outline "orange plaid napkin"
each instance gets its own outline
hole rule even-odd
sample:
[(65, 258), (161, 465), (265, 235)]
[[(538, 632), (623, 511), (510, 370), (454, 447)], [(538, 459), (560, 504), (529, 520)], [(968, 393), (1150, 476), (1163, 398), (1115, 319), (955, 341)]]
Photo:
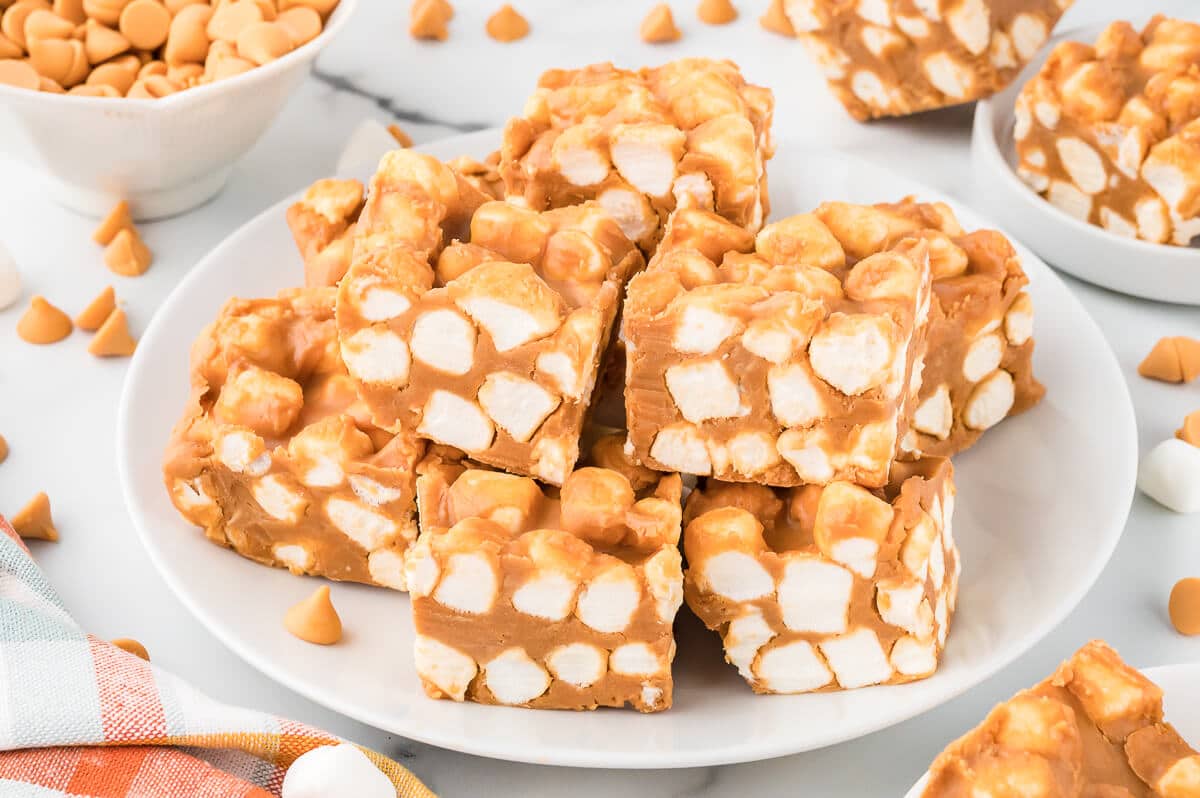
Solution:
[[(278, 794), (287, 768), (300, 755), (319, 746), (340, 743), (340, 739), (304, 724), (216, 702), (173, 675), (80, 630), (8, 522), (0, 516), (0, 795), (36, 798), (79, 795), (94, 798), (260, 798)], [(435, 798), (434, 794), (402, 765), (365, 748), (364, 753), (396, 785), (398, 798)]]

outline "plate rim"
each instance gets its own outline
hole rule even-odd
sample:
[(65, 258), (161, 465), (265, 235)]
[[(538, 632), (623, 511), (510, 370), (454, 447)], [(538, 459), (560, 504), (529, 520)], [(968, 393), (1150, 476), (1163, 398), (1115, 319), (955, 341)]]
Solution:
[[(134, 356), (122, 388), (116, 428), (117, 463), (123, 499), (140, 541), (156, 569), (176, 597), (226, 648), (271, 680), (324, 707), (374, 727), (439, 748), (506, 761), (570, 767), (640, 769), (659, 769), (712, 766), (758, 761), (829, 747), (871, 734), (923, 714), (969, 691), (1006, 668), (1044, 639), (1079, 605), (1107, 566), (1123, 534), (1135, 494), (1137, 447), (1136, 421), (1129, 389), (1112, 349), (1095, 320), (1071, 290), (1045, 262), (1013, 238), (1022, 260), (1032, 259), (1044, 269), (1042, 276), (1056, 283), (1104, 346), (1103, 365), (1121, 389), (1116, 399), (1123, 417), (1117, 425), (1124, 432), (1114, 439), (1130, 457), (1115, 458), (1121, 465), (1120, 483), (1126, 486), (1125, 496), (1115, 495), (1103, 547), (1087, 574), (1058, 606), (1058, 611), (1047, 615), (1016, 641), (1009, 652), (982, 667), (963, 683), (914, 703), (899, 714), (831, 736), (819, 745), (797, 747), (782, 736), (771, 745), (760, 742), (708, 752), (677, 754), (666, 760), (660, 751), (628, 751), (616, 762), (612, 751), (593, 752), (580, 748), (556, 751), (550, 756), (539, 756), (537, 751), (515, 750), (494, 739), (475, 739), (412, 727), (404, 728), (368, 707), (349, 706), (332, 691), (316, 688), (237, 640), (224, 622), (206, 609), (178, 580), (153, 540), (154, 536), (139, 511), (127, 443), (135, 426), (129, 412), (133, 387), (148, 367), (140, 349)], [(166, 310), (176, 304), (202, 277), (206, 264), (236, 250), (241, 240), (272, 216), (282, 220), (284, 209), (302, 195), (302, 189), (269, 206), (233, 231), (194, 265), (160, 305), (142, 337), (149, 340), (168, 324)], [(971, 205), (869, 159), (842, 150), (796, 145), (791, 149), (817, 163), (822, 157), (840, 159), (902, 180), (933, 201), (950, 201), (991, 225), (986, 214), (979, 214)], [(459, 147), (467, 153), (480, 149), (480, 141), (497, 142), (500, 130), (495, 128), (433, 141), (415, 149)]]

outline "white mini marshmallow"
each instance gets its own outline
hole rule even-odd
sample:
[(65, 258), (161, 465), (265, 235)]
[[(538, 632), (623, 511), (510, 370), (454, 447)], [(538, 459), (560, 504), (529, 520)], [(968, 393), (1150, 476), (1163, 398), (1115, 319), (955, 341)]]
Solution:
[(828, 454), (821, 446), (819, 440), (809, 435), (807, 430), (791, 429), (781, 434), (776, 443), (777, 451), (796, 471), (803, 482), (822, 484), (829, 482), (833, 478), (834, 472), (833, 465)]
[(775, 446), (775, 442), (771, 436), (764, 432), (742, 432), (730, 439), (726, 447), (732, 467), (738, 473), (749, 476), (756, 475), (777, 464), (780, 458)]
[(879, 546), (877, 542), (868, 538), (860, 537), (852, 537), (833, 542), (830, 552), (830, 557), (866, 578), (871, 578), (876, 570)]
[(417, 635), (414, 644), (415, 669), (420, 677), (428, 681), (444, 694), (456, 701), (462, 701), (469, 686), (477, 672), (477, 666), (474, 660), (465, 654), (435, 639), (422, 635)]
[(623, 675), (638, 676), (649, 676), (657, 674), (662, 668), (662, 664), (656, 654), (646, 643), (626, 643), (614, 649), (609, 659), (609, 665), (612, 671)]
[(698, 430), (690, 424), (678, 424), (660, 430), (651, 445), (650, 456), (668, 468), (685, 474), (708, 475), (712, 470), (711, 459), (703, 437)]
[(730, 622), (723, 641), (727, 658), (738, 670), (744, 679), (752, 682), (755, 677), (751, 667), (759, 650), (774, 637), (775, 633), (764, 619), (761, 611), (756, 605), (747, 605), (742, 614)]
[(711, 353), (740, 328), (740, 322), (735, 318), (695, 304), (689, 304), (684, 308), (674, 334), (673, 347), (683, 353), (704, 355)]
[(342, 532), (368, 551), (372, 551), (386, 544), (396, 533), (396, 523), (389, 518), (366, 508), (354, 501), (334, 496), (326, 502), (325, 509), (330, 521)]
[(339, 463), (327, 457), (319, 457), (314, 461), (314, 465), (303, 473), (301, 478), (304, 483), (311, 487), (335, 487), (341, 485), (346, 475)]
[(387, 548), (371, 552), (368, 556), (368, 571), (371, 578), (380, 585), (396, 590), (406, 590), (407, 584), (405, 573), (405, 560), (402, 554), (392, 549)]
[(946, 13), (946, 22), (954, 36), (974, 55), (979, 55), (987, 50), (990, 42), (990, 22), (991, 12), (984, 0), (964, 0)]
[(264, 451), (255, 456), (254, 451), (262, 448), (263, 441), (251, 432), (238, 430), (224, 435), (219, 439), (216, 450), (218, 460), (233, 472), (259, 476), (266, 473), (271, 463), (270, 453)]
[(359, 499), (373, 506), (379, 506), (393, 502), (401, 498), (403, 494), (401, 490), (385, 485), (371, 478), (360, 475), (349, 475), (348, 481), (352, 490)]
[(1005, 344), (999, 333), (992, 333), (979, 337), (972, 342), (964, 358), (962, 368), (963, 376), (970, 382), (974, 383), (979, 381), (999, 367), (1005, 348)]
[(818, 645), (837, 677), (839, 683), (843, 688), (850, 689), (884, 682), (892, 676), (892, 669), (875, 633), (869, 629), (861, 628), (849, 634), (823, 641)]
[(440, 576), (440, 568), (436, 559), (432, 554), (427, 541), (419, 542), (410, 549), (405, 557), (405, 577), (411, 597), (416, 598), (429, 595), (433, 590)]
[(456, 312), (445, 308), (424, 313), (414, 323), (410, 343), (413, 357), (425, 364), (448, 374), (461, 376), (469, 372), (473, 366), (476, 341), (475, 328), (468, 320)]
[(1200, 512), (1200, 448), (1175, 437), (1161, 442), (1143, 457), (1140, 466), (1137, 484), (1141, 491), (1161, 504), (1178, 513), (1191, 513)]
[(669, 546), (662, 549), (644, 562), (643, 568), (647, 589), (655, 600), (656, 611), (660, 620), (668, 623), (672, 622), (683, 600), (681, 557), (677, 547)]
[(487, 296), (470, 296), (459, 301), (459, 306), (489, 333), (496, 351), (503, 353), (535, 339), (543, 338), (558, 329), (557, 319), (541, 319), (522, 308)]
[(418, 430), (419, 434), (427, 436), (441, 443), (456, 447), (468, 452), (478, 452), (488, 448), (491, 444), (495, 433), (492, 423), (476, 404), (446, 390), (435, 390), (426, 403)]
[(711, 419), (730, 418), (745, 415), (748, 410), (741, 402), (737, 385), (731, 378), (722, 362), (714, 361), (692, 362), (671, 366), (666, 370), (665, 377), (667, 388), (673, 400), (686, 420), (695, 424)]
[(446, 606), (468, 614), (482, 614), (490, 611), (494, 603), (498, 589), (498, 579), (495, 566), (482, 555), (471, 553), (455, 553), (448, 558), (443, 576), (433, 594), (433, 599)]
[(948, 387), (943, 384), (938, 387), (932, 395), (919, 405), (912, 417), (912, 425), (915, 429), (943, 440), (949, 436), (953, 422), (953, 410)]
[(965, 99), (973, 81), (972, 75), (968, 68), (957, 60), (949, 53), (942, 51), (926, 57), (923, 62), (923, 68), (930, 83), (949, 98), (959, 100)]
[(408, 297), (401, 293), (386, 288), (372, 287), (366, 290), (358, 307), (360, 314), (369, 322), (379, 322), (386, 321), (399, 316), (406, 312), (411, 306), (411, 302)]
[(773, 647), (761, 653), (754, 668), (755, 673), (766, 688), (776, 693), (801, 693), (815, 690), (828, 684), (833, 677), (810, 643), (803, 641), (796, 641), (784, 645)]
[(825, 415), (825, 409), (815, 386), (807, 370), (800, 363), (784, 366), (775, 366), (768, 371), (767, 382), (772, 411), (776, 418), (785, 426), (804, 426)]
[(944, 591), (938, 598), (934, 611), (934, 615), (937, 626), (937, 635), (939, 645), (944, 645), (948, 630), (948, 599)]
[(574, 581), (559, 573), (548, 572), (530, 579), (520, 586), (512, 595), (512, 602), (515, 609), (525, 614), (553, 621), (562, 620), (570, 613), (577, 586)]
[(577, 601), (576, 614), (584, 624), (602, 633), (617, 633), (627, 628), (640, 602), (641, 590), (632, 567), (624, 563), (618, 563), (594, 577), (584, 588)]
[(359, 748), (351, 744), (342, 743), (335, 745), (326, 745), (310, 750), (296, 759), (285, 774), (281, 787), (281, 798), (396, 798), (396, 788)]
[(562, 351), (551, 351), (539, 354), (536, 361), (536, 369), (538, 374), (550, 378), (556, 383), (560, 393), (571, 399), (580, 399), (582, 376), (571, 357)]
[(1047, 25), (1039, 18), (1031, 14), (1018, 14), (1010, 28), (1014, 47), (1022, 60), (1027, 61), (1033, 58), (1048, 36)]
[(1097, 194), (1105, 189), (1108, 176), (1100, 154), (1092, 147), (1077, 137), (1068, 136), (1057, 139), (1056, 146), (1060, 159), (1065, 170), (1079, 189), (1088, 194)]
[(844, 568), (824, 561), (817, 557), (803, 556), (790, 558), (786, 565), (778, 587), (778, 599), (784, 623), (790, 630), (832, 634), (839, 634), (845, 631), (854, 577)]
[(1059, 180), (1052, 180), (1046, 195), (1049, 202), (1070, 215), (1084, 222), (1088, 221), (1093, 205), (1093, 198), (1078, 188), (1074, 184)]
[(978, 384), (968, 400), (963, 417), (967, 427), (978, 430), (986, 430), (1005, 418), (1015, 402), (1015, 388), (1012, 376), (1006, 370), (998, 369), (982, 382)]
[(522, 704), (537, 698), (547, 690), (550, 684), (550, 677), (542, 667), (532, 660), (522, 648), (515, 647), (506, 650), (483, 666), (485, 684), (497, 701), (506, 704)]
[(398, 142), (382, 123), (373, 118), (365, 118), (356, 127), (346, 142), (338, 159), (335, 174), (342, 176), (353, 176), (371, 174), (384, 154), (399, 147)]
[(558, 407), (560, 400), (535, 382), (510, 372), (499, 372), (488, 375), (479, 390), (478, 397), (481, 406), (494, 422), (518, 442), (527, 442), (551, 413)]
[(606, 667), (606, 653), (592, 644), (572, 643), (554, 648), (546, 657), (546, 663), (555, 678), (581, 688), (591, 686), (604, 675)]
[(272, 553), (276, 560), (284, 565), (290, 570), (297, 573), (301, 573), (311, 567), (312, 559), (311, 552), (301, 544), (275, 544), (272, 549)]
[(906, 636), (897, 640), (892, 649), (890, 657), (891, 665), (901, 674), (908, 676), (920, 676), (930, 674), (937, 668), (937, 648), (932, 640), (922, 642), (911, 636)]
[(701, 567), (702, 578), (712, 592), (735, 602), (747, 601), (770, 595), (775, 591), (774, 582), (767, 570), (752, 555), (738, 551), (726, 551), (715, 555), (704, 561)]
[(882, 619), (887, 623), (901, 628), (911, 633), (926, 636), (932, 631), (933, 616), (928, 602), (924, 600), (924, 583), (915, 581), (908, 582), (898, 579), (889, 579), (879, 583), (876, 596), (876, 607)]
[(20, 296), (22, 291), (22, 283), (15, 259), (4, 245), (0, 242), (0, 311), (14, 304)]
[(279, 475), (269, 474), (253, 485), (251, 490), (257, 503), (269, 515), (277, 520), (293, 523), (297, 521), (307, 504), (306, 497), (289, 487)]
[(350, 373), (363, 382), (393, 385), (402, 385), (407, 382), (411, 363), (408, 347), (400, 337), (387, 329), (365, 328), (346, 338), (341, 345), (342, 357)]

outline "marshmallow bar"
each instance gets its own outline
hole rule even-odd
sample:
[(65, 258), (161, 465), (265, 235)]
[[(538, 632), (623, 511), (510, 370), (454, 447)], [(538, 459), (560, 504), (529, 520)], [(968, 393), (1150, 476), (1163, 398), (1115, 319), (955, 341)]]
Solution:
[(320, 179), (309, 186), (300, 200), (290, 206), (286, 212), (286, 220), (297, 248), (304, 262), (305, 286), (312, 288), (337, 285), (349, 267), (355, 224), (363, 205), (363, 186), (358, 180)]
[(656, 469), (782, 486), (847, 480), (870, 487), (884, 485), (919, 384), (931, 290), (928, 244), (919, 237), (861, 247), (858, 239), (837, 240), (834, 228), (856, 232), (860, 206), (836, 205), (769, 224), (755, 236), (711, 212), (683, 208), (674, 214), (649, 268), (630, 282), (622, 322), (627, 352), (626, 397), (630, 447), (636, 460)]
[(1018, 154), (1018, 173), (1031, 187), (1068, 214), (1120, 235), (1186, 247), (1200, 232), (1200, 24), (1159, 16), (1152, 19), (1140, 34), (1126, 21), (1112, 23), (1091, 46), (1080, 42), (1059, 43), (1036, 77), (1023, 88), (1016, 103), (1014, 135)]
[(580, 432), (626, 279), (644, 265), (640, 253), (596, 202), (541, 213), (488, 198), (464, 177), (430, 157), (402, 149), (385, 156), (370, 185), (366, 205), (357, 223), (352, 266), (338, 288), (337, 319), (342, 355), (377, 423), (387, 429), (412, 429), (425, 438), (466, 451), (475, 460), (560, 485), (578, 458)]
[(404, 589), (403, 555), (418, 533), (415, 515), (415, 467), (425, 447), (414, 435), (389, 433), (373, 425), (339, 357), (335, 330), (333, 288), (291, 290), (274, 299), (230, 299), (216, 320), (203, 331), (192, 348), (191, 397), (182, 419), (175, 428), (164, 461), (164, 479), (174, 505), (187, 520), (204, 528), (207, 538), (261, 563), (285, 567), (293, 572)]
[(785, 10), (800, 40), (823, 71), (832, 90), (852, 116), (861, 121), (879, 117), (900, 116), (983, 98), (1003, 89), (1037, 53), (1072, 0), (785, 0)]
[(872, 491), (845, 481), (785, 489), (712, 481), (689, 497), (685, 515), (684, 553), (688, 564), (684, 585), (686, 603), (707, 626), (722, 636), (726, 657), (757, 693), (801, 693), (900, 683), (926, 678), (937, 668), (955, 606), (960, 565), (951, 525), (955, 492), (949, 460), (929, 458), (913, 463), (897, 463), (887, 488)]
[(1091, 641), (1063, 663), (1053, 676), (994, 708), (981, 725), (949, 745), (933, 764), (922, 798), (957, 798), (961, 796), (1022, 796), (1026, 798), (1056, 798), (1060, 796), (1110, 796), (1114, 798), (1194, 798), (1200, 794), (1200, 757), (1163, 718), (1163, 691), (1135, 669), (1126, 665), (1112, 648), (1100, 641)]
[(590, 466), (571, 472), (558, 494), (543, 490), (531, 479), (447, 461), (426, 463), (418, 480), (421, 534), (406, 563), (414, 619), (416, 668), (429, 697), (548, 709), (587, 709), (630, 705), (646, 713), (669, 708), (672, 698), (673, 620), (682, 600), (682, 575), (679, 549), (681, 480), (678, 475), (651, 475), (626, 463), (622, 470)]
[(918, 203), (909, 198), (900, 202), (855, 209), (852, 216), (840, 204), (830, 204), (817, 211), (849, 252), (869, 251), (890, 241), (913, 236), (923, 239), (929, 247), (934, 296), (919, 396), (909, 416), (909, 428), (899, 448), (907, 456), (950, 456), (969, 447), (988, 429), (1003, 419), (1032, 407), (1044, 394), (1044, 387), (1032, 377), (1033, 305), (1024, 289), (1029, 284), (1015, 249), (1001, 233), (991, 230), (964, 231), (950, 208), (941, 203)]
[(509, 196), (535, 210), (573, 205), (594, 198), (618, 221), (626, 235), (650, 252), (668, 213), (677, 207), (697, 207), (713, 210), (751, 233), (759, 229), (769, 210), (764, 164), (773, 154), (771, 123), (774, 101), (770, 90), (747, 83), (733, 62), (685, 58), (660, 67), (628, 72), (603, 63), (576, 70), (552, 70), (543, 74), (522, 115), (510, 121), (505, 130), (499, 167)]

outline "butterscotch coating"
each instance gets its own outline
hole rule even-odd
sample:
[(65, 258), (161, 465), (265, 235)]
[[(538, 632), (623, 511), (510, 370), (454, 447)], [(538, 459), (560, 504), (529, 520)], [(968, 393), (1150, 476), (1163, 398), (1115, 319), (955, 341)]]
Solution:
[(645, 713), (668, 709), (672, 699), (673, 620), (683, 598), (679, 549), (681, 480), (677, 475), (661, 475), (639, 491), (619, 472), (589, 465), (571, 473), (558, 497), (528, 478), (443, 462), (429, 462), (418, 482), (422, 532), (406, 563), (416, 637), (414, 648), (418, 673), (430, 697), (547, 709), (586, 709), (631, 706)]
[(363, 185), (357, 180), (321, 179), (309, 186), (302, 198), (287, 209), (286, 220), (305, 266), (305, 286), (310, 287), (335, 286), (349, 269), (352, 249), (354, 224), (363, 206)]
[(798, 38), (824, 73), (831, 89), (853, 117), (862, 122), (873, 118), (905, 115), (984, 98), (1003, 89), (1037, 53), (1072, 0), (784, 0), (783, 6)]
[(1127, 22), (1114, 22), (1091, 45), (1070, 41), (1059, 44), (1036, 76), (1023, 89), (1016, 103), (1014, 135), (1018, 154), (1018, 173), (1031, 187), (1064, 212), (1116, 234), (1152, 242), (1187, 246), (1200, 232), (1200, 24), (1157, 15), (1139, 32)]
[[(920, 203), (908, 198), (900, 202), (857, 209), (851, 224), (833, 225), (832, 230), (849, 251), (917, 235), (928, 243), (934, 295), (918, 399), (910, 411), (908, 433), (900, 443), (905, 456), (950, 456), (971, 446), (985, 431), (1007, 417), (1023, 412), (1039, 402), (1046, 391), (1032, 374), (1033, 338), (1033, 302), (1025, 290), (1029, 282), (1014, 248), (1001, 233), (991, 230), (964, 231), (951, 209), (942, 203)], [(829, 203), (817, 214), (830, 221), (841, 206)]]
[(764, 164), (775, 152), (771, 129), (774, 100), (770, 90), (747, 83), (733, 62), (685, 58), (659, 67), (630, 71), (599, 63), (579, 70), (550, 70), (542, 75), (522, 114), (506, 125), (499, 168), (508, 194), (521, 198), (527, 207), (536, 210), (566, 206), (595, 198), (619, 223), (624, 233), (650, 253), (670, 212), (679, 206), (711, 209), (753, 234), (769, 212)]
[(1163, 718), (1163, 691), (1135, 669), (1122, 662), (1117, 653), (1102, 641), (1091, 641), (1063, 663), (1053, 676), (996, 707), (979, 726), (948, 746), (934, 762), (922, 798), (957, 798), (968, 795), (1019, 795), (1029, 798), (1054, 798), (1058, 796), (1095, 796), (1101, 798), (1192, 798), (1200, 794), (1200, 757)]
[(726, 657), (757, 693), (791, 693), (834, 690), (912, 681), (930, 676), (938, 666), (956, 601), (960, 562), (952, 531), (954, 498), (953, 469), (947, 459), (929, 458), (893, 467), (891, 482), (883, 489), (869, 490), (845, 481), (783, 489), (708, 480), (689, 496), (685, 516), (684, 554), (688, 564), (683, 588), (688, 606), (723, 639)]
[(403, 589), (402, 555), (416, 537), (415, 467), (425, 448), (413, 435), (387, 433), (372, 424), (339, 357), (333, 313), (333, 288), (286, 291), (277, 299), (231, 300), (192, 348), (192, 394), (182, 420), (176, 425), (164, 461), (164, 480), (175, 506), (186, 519), (204, 528), (208, 539), (259, 562), (330, 578)]
[(630, 444), (636, 460), (656, 469), (782, 486), (848, 480), (868, 486), (884, 486), (918, 388), (931, 295), (928, 243), (915, 237), (857, 247), (857, 241), (840, 242), (832, 230), (852, 221), (860, 206), (821, 207), (816, 214), (802, 214), (767, 225), (755, 236), (711, 212), (693, 209), (676, 210), (648, 270), (631, 280), (623, 313), (622, 339), (626, 345), (626, 410)]
[(434, 158), (403, 149), (386, 154), (370, 185), (366, 205), (356, 224), (352, 267), (339, 285), (337, 318), (343, 357), (377, 423), (386, 428), (412, 429), (425, 438), (468, 452), (476, 460), (560, 485), (579, 455), (579, 439), (598, 371), (598, 361), (608, 342), (624, 282), (643, 264), (640, 253), (596, 202), (541, 213), (489, 198), (464, 177)]

